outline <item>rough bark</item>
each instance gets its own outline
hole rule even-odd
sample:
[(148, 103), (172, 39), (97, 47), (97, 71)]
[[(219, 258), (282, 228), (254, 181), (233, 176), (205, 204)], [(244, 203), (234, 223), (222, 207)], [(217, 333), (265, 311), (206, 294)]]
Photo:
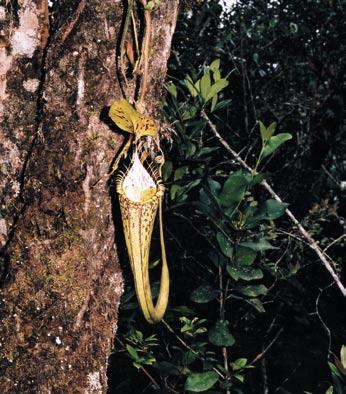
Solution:
[[(0, 390), (5, 393), (104, 393), (107, 386), (106, 370), (116, 328), (117, 311), (122, 291), (122, 279), (114, 244), (114, 230), (121, 222), (112, 212), (112, 191), (109, 187), (107, 173), (123, 137), (103, 121), (107, 106), (121, 96), (119, 82), (116, 77), (116, 43), (119, 39), (124, 9), (122, 1), (107, 0), (102, 2), (84, 0), (59, 2), (54, 13), (54, 31), (48, 38), (46, 0), (6, 2), (0, 9), (0, 114), (1, 130), (0, 182), (1, 204), (0, 227), (2, 289), (0, 293), (1, 322), (0, 331)], [(165, 0), (153, 16), (153, 41), (150, 64), (150, 86), (147, 97), (147, 111), (157, 114), (176, 17), (178, 1)]]

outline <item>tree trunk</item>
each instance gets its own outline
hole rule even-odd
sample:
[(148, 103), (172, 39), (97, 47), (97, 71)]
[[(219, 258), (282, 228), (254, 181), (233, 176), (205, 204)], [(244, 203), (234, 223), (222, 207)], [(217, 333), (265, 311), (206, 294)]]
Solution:
[[(117, 70), (116, 49), (124, 19), (124, 2), (115, 0), (97, 1), (93, 0), (65, 1), (56, 2), (50, 16), (51, 26), (49, 30), (48, 0), (24, 1), (5, 1), (0, 7), (0, 190), (1, 210), (0, 219), (1, 273), (0, 307), (1, 315), (0, 338), (0, 388), (2, 393), (105, 393), (107, 386), (106, 370), (116, 328), (118, 307), (123, 284), (114, 244), (114, 227), (120, 227), (120, 218), (112, 215), (112, 198), (107, 175), (116, 152), (123, 140), (123, 136), (114, 131), (102, 120), (110, 103), (121, 96)], [(178, 0), (162, 0), (158, 10), (153, 13), (152, 47), (150, 55), (150, 77), (146, 108), (150, 114), (157, 113), (176, 19)]]

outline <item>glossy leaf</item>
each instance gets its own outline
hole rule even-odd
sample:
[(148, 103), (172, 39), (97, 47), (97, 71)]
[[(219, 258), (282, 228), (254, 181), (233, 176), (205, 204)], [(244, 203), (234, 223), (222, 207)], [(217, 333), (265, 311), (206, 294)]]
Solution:
[(291, 139), (292, 139), (292, 135), (288, 133), (282, 133), (277, 135), (270, 138), (265, 145), (262, 152), (261, 159), (265, 158), (266, 157), (272, 153), (281, 145), (285, 142)]

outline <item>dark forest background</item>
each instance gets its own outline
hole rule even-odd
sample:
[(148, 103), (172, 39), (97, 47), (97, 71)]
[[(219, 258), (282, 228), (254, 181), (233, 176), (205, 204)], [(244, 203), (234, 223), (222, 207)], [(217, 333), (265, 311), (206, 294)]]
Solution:
[[(315, 0), (239, 1), (227, 12), (216, 0), (183, 3), (174, 39), (167, 83), (167, 95), (163, 105), (164, 132), (167, 137), (164, 177), (167, 186), (165, 224), (171, 276), (170, 306), (164, 322), (156, 326), (148, 326), (139, 313), (128, 266), (124, 263), (126, 290), (121, 303), (118, 337), (109, 367), (110, 393), (178, 393), (191, 392), (222, 393), (346, 393), (346, 320), (344, 299), (330, 275), (284, 212), (287, 206), (333, 261), (332, 265), (344, 284), (346, 279), (343, 263), (345, 208), (342, 203), (346, 188), (346, 179), (344, 95), (345, 89), (345, 1)], [(219, 134), (257, 173), (244, 170), (214, 134), (213, 125)], [(281, 145), (271, 152), (263, 155), (266, 136), (283, 135)], [(259, 184), (264, 177), (286, 204), (277, 203)], [(152, 271), (155, 279), (159, 248), (154, 244)]]

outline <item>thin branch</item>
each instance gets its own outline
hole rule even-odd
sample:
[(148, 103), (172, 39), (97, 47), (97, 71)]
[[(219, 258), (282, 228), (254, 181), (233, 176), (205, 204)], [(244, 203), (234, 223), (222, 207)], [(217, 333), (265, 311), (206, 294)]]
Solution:
[(323, 252), (327, 252), (325, 251), (327, 250), (332, 246), (340, 241), (344, 238), (346, 237), (346, 234), (343, 234), (334, 240), (323, 249)]
[[(291, 211), (287, 207), (285, 211), (287, 215), (293, 223), (297, 226), (298, 230), (303, 237), (307, 242), (308, 246), (316, 253), (320, 260), (332, 277), (335, 283), (336, 283), (344, 297), (346, 297), (346, 289), (341, 282), (338, 276), (334, 270), (329, 260), (331, 260), (333, 265), (335, 264), (323, 251), (316, 242), (301, 224)], [(218, 131), (216, 127), (205, 112), (206, 111), (201, 112), (202, 117), (206, 120), (210, 128), (219, 141), (234, 158), (246, 169), (251, 173), (255, 173), (254, 169), (253, 169), (241, 158), (237, 152), (233, 150), (229, 144), (224, 140)], [(281, 199), (275, 192), (265, 179), (261, 183), (261, 184), (277, 202), (283, 203)]]
[(331, 351), (331, 332), (329, 328), (323, 319), (319, 311), (319, 305), (320, 299), (324, 291), (331, 287), (334, 283), (335, 282), (333, 282), (329, 284), (329, 285), (322, 289), (320, 289), (320, 291), (316, 299), (315, 305), (316, 307), (316, 312), (315, 312), (317, 316), (325, 330), (327, 334), (328, 338), (328, 356), (330, 355)]
[[(220, 264), (219, 267), (218, 271), (219, 277), (219, 287), (220, 293), (219, 304), (220, 312), (219, 310), (220, 319), (224, 321), (225, 315), (225, 303), (226, 301), (225, 296), (226, 292), (224, 292), (223, 281), (223, 268)], [(230, 376), (228, 364), (228, 350), (226, 346), (222, 346), (222, 354), (224, 363), (224, 367), (226, 374), (227, 379), (230, 379)], [(226, 389), (226, 394), (231, 394), (230, 389)]]
[(262, 351), (262, 352), (257, 355), (250, 364), (251, 365), (255, 363), (264, 357), (266, 353), (267, 353), (277, 340), (283, 331), (285, 329), (281, 328), (276, 334), (273, 339)]

